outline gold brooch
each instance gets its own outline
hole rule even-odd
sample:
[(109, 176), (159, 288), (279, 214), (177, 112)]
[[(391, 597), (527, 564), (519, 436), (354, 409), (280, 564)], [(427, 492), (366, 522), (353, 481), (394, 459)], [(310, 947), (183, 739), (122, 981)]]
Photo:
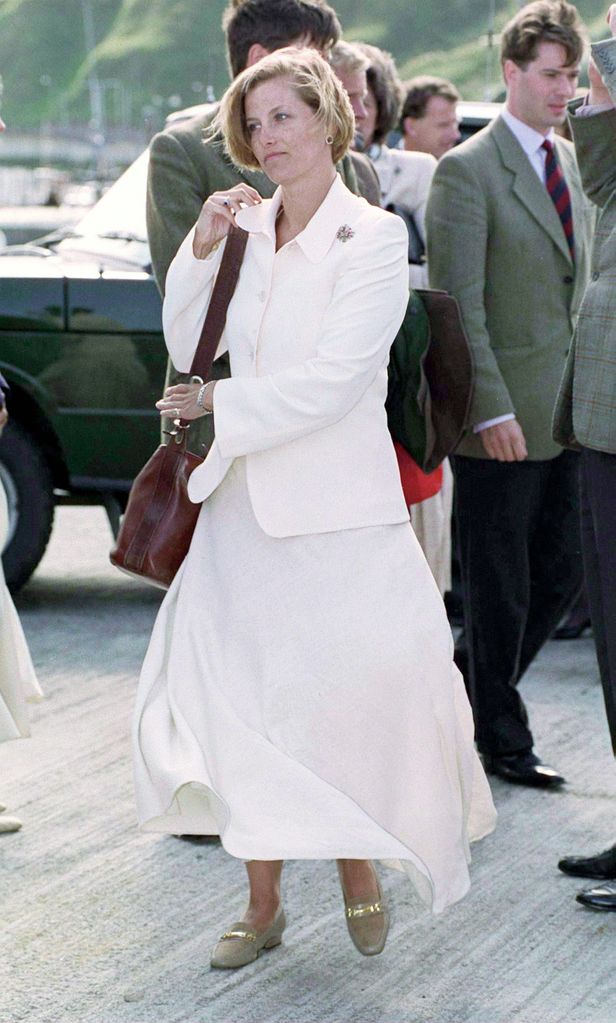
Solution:
[(336, 239), (345, 242), (354, 236), (354, 232), (350, 226), (345, 224), (341, 226), (338, 230), (336, 235)]

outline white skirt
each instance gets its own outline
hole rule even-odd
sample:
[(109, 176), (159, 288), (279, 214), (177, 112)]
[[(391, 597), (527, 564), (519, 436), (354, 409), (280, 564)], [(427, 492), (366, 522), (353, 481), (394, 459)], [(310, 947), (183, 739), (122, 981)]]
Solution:
[[(27, 702), (38, 702), (43, 696), (37, 680), (21, 624), (5, 581), (2, 564), (0, 560), (0, 741), (25, 737), (30, 734)], [(7, 537), (9, 522), (6, 495), (0, 483), (0, 552), (3, 548)]]
[(134, 726), (135, 774), (139, 820), (147, 831), (220, 835), (225, 850), (243, 860), (365, 858), (380, 859), (407, 871), (423, 899), (437, 912), (463, 896), (469, 887), (469, 842), (493, 830), (495, 813), (487, 781), (474, 748), (472, 716), (460, 674), (453, 664), (451, 634), (440, 596), (409, 523), (280, 539), (267, 536), (257, 524), (248, 496), (244, 459), (236, 459), (220, 486), (203, 505), (189, 553), (160, 608), (141, 675)]

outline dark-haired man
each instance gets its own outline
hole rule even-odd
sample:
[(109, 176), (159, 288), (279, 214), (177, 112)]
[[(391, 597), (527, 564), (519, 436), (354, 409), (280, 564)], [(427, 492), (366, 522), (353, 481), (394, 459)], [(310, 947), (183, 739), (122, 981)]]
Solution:
[(411, 151), (428, 153), (439, 159), (459, 142), (461, 137), (457, 113), (457, 104), (461, 97), (454, 85), (445, 79), (426, 75), (409, 80), (405, 85), (405, 96), (400, 117), (400, 127), (404, 149)]
[(571, 144), (555, 136), (554, 128), (565, 121), (567, 104), (574, 96), (585, 42), (575, 7), (563, 0), (539, 0), (520, 9), (501, 35), (501, 59), (507, 90), (506, 109), (490, 126), (442, 157), (435, 174), (426, 216), (431, 284), (454, 293), (459, 302), (475, 358), (476, 382), (469, 430), (453, 460), (456, 489), (456, 514), (464, 598), (466, 650), (459, 649), (455, 656), (466, 677), (474, 712), (478, 745), (487, 770), (509, 781), (532, 786), (559, 787), (565, 779), (537, 758), (525, 706), (517, 688), (518, 682), (573, 601), (582, 583), (577, 485), (578, 455), (560, 448), (552, 438), (551, 418), (574, 322), (587, 278), (591, 223)]
[[(227, 157), (220, 142), (215, 139), (204, 143), (203, 134), (215, 114), (216, 107), (208, 104), (187, 119), (177, 120), (154, 138), (151, 144), (146, 207), (148, 236), (154, 273), (159, 289), (163, 295), (167, 270), (181, 243), (197, 220), (203, 203), (212, 192), (232, 187), (243, 180), (257, 189), (263, 197), (272, 197), (275, 187), (263, 173), (236, 169)], [(312, 46), (327, 56), (340, 37), (340, 24), (333, 8), (323, 0), (230, 0), (224, 13), (222, 23), (226, 39), (229, 68), (234, 77), (270, 52), (288, 45)], [(212, 441), (211, 417), (203, 417), (192, 424), (188, 443), (192, 450), (201, 453)], [(360, 191), (351, 160), (347, 155), (340, 168), (345, 183), (355, 192)], [(228, 375), (226, 358), (214, 364), (214, 374)], [(175, 373), (170, 364), (167, 384), (187, 379)]]

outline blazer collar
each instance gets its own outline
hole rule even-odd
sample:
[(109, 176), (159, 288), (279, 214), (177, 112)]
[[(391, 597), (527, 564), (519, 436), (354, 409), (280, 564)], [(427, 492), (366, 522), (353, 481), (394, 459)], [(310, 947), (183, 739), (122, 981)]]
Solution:
[[(501, 115), (498, 115), (490, 129), (504, 166), (513, 173), (514, 177), (512, 188), (517, 197), (551, 238), (566, 259), (571, 263), (571, 255), (559, 216), (548, 192), (531, 165), (528, 157)], [(561, 152), (558, 139), (554, 139), (560, 158)], [(569, 166), (561, 159), (564, 171)], [(571, 181), (570, 176), (567, 181), (571, 193)]]
[[(337, 174), (325, 198), (303, 231), (299, 233), (293, 241), (301, 248), (305, 256), (313, 263), (320, 262), (327, 254), (338, 234), (340, 228), (350, 226), (347, 222), (356, 218), (360, 207), (364, 205), (365, 201), (351, 193)], [(251, 233), (265, 233), (275, 242), (275, 223), (282, 201), (282, 190), (277, 188), (271, 200), (266, 200), (257, 206), (247, 207), (239, 211), (236, 218), (238, 226)]]

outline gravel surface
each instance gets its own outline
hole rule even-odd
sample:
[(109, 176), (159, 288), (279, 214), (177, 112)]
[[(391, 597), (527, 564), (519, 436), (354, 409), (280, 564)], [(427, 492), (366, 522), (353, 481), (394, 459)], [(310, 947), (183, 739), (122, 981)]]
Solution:
[(141, 834), (136, 829), (130, 766), (129, 726), (137, 674), (161, 595), (120, 575), (107, 564), (108, 526), (100, 508), (60, 508), (50, 548), (37, 574), (17, 601), (47, 700), (33, 710), (33, 739), (0, 745), (0, 799), (25, 822), (21, 833), (0, 836), (0, 1023), (346, 1023), (613, 1023), (616, 1019), (616, 914), (591, 913), (575, 903), (574, 894), (587, 883), (560, 875), (555, 866), (560, 855), (599, 850), (614, 840), (616, 769), (611, 756), (591, 638), (549, 644), (523, 684), (541, 756), (566, 774), (570, 784), (560, 794), (528, 790), (495, 781), (493, 787), (500, 817), (496, 833), (474, 848), (473, 889), (464, 901), (436, 919), (423, 909), (402, 877), (383, 870), (383, 884), (393, 908), (393, 923), (385, 954), (372, 960), (360, 958), (347, 937), (333, 863), (292, 861), (285, 869), (284, 894), (289, 923), (283, 946), (262, 955), (254, 965), (237, 972), (209, 971), (209, 951), (218, 934), (243, 913), (245, 871), (214, 841), (195, 843)]

